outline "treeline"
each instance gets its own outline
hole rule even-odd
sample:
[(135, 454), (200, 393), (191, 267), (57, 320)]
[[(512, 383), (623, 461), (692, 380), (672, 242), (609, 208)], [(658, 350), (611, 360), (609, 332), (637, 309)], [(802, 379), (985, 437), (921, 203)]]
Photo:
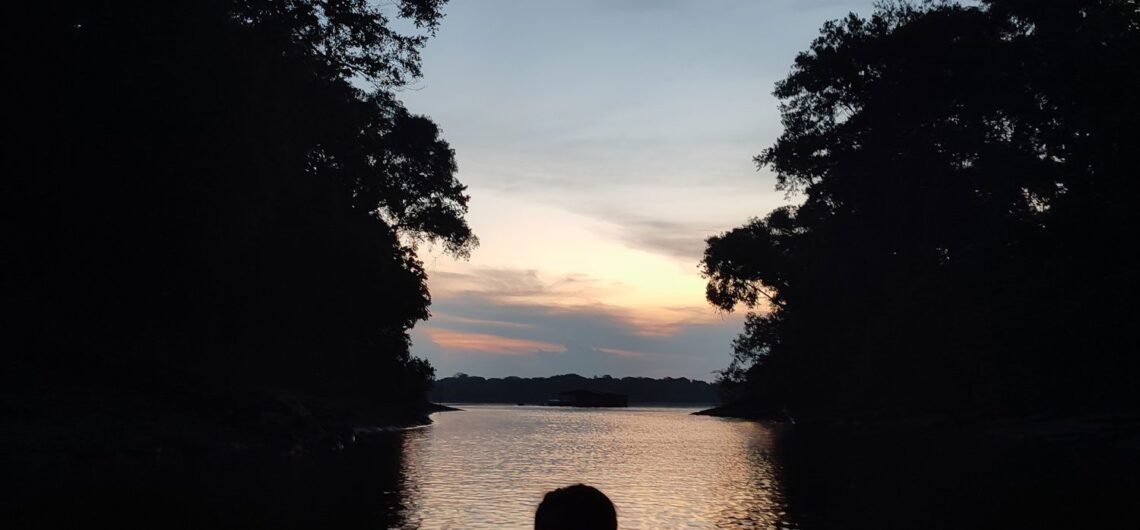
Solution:
[[(25, 47), (27, 69), (15, 79), (27, 120), (14, 126), (21, 137), (20, 167), (5, 178), (3, 301), (15, 314), (3, 348), (14, 358), (13, 385), (30, 385), (31, 400), (51, 399), (65, 390), (165, 393), (182, 384), (233, 395), (249, 389), (271, 388), (316, 395), (355, 398), (402, 411), (422, 406), (434, 373), (430, 364), (409, 354), (408, 329), (429, 315), (426, 274), (416, 253), (417, 242), (433, 241), (461, 256), (476, 242), (464, 219), (468, 197), (455, 176), (455, 155), (432, 120), (408, 112), (396, 98), (397, 89), (419, 75), (419, 49), (439, 23), (441, 0), (405, 0), (381, 5), (363, 0), (209, 0), (190, 2), (50, 2), (21, 19), (36, 35)], [(394, 30), (396, 18), (412, 32)]]
[(754, 415), (790, 413), (802, 417), (933, 414), (957, 417), (1132, 408), (1140, 401), (1140, 358), (1136, 332), (1138, 211), (1140, 88), (1140, 10), (1128, 0), (986, 0), (978, 4), (885, 2), (868, 19), (855, 16), (827, 23), (808, 51), (797, 56), (791, 74), (776, 86), (785, 132), (755, 160), (776, 174), (779, 188), (803, 200), (709, 240), (703, 263), (711, 303), (727, 311), (740, 304), (751, 309), (722, 381)]
[(460, 373), (437, 381), (431, 393), (432, 401), (447, 403), (515, 403), (540, 404), (550, 399), (558, 398), (561, 392), (580, 390), (626, 394), (631, 404), (710, 404), (720, 402), (719, 387), (708, 382), (683, 378), (670, 378), (656, 379), (641, 377), (616, 378), (605, 376), (589, 378), (574, 374), (568, 374), (542, 378), (484, 378)]

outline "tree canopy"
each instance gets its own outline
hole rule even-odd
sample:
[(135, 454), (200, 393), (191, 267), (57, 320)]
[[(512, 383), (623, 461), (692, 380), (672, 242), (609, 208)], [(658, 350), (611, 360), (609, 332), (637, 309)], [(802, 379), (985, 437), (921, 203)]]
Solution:
[(734, 360), (721, 377), (760, 409), (792, 409), (812, 414), (1012, 412), (1064, 407), (1096, 407), (1133, 402), (1140, 377), (1135, 338), (1129, 331), (1138, 263), (1132, 240), (1137, 237), (1136, 179), (1140, 165), (1129, 147), (1135, 145), (1140, 87), (1140, 13), (1135, 2), (1118, 0), (1045, 2), (992, 0), (969, 6), (943, 2), (881, 4), (868, 19), (853, 15), (825, 24), (809, 49), (797, 56), (790, 75), (775, 86), (785, 132), (755, 160), (776, 175), (777, 187), (802, 200), (709, 240), (702, 264), (710, 303), (728, 312), (740, 304), (749, 309), (744, 331), (734, 343)]
[(441, 19), (442, 0), (403, 0), (389, 4), (357, 0), (210, 0), (198, 2), (51, 2), (25, 21), (35, 26), (40, 54), (20, 81), (28, 85), (25, 162), (6, 193), (5, 235), (14, 248), (2, 283), (6, 302), (20, 309), (20, 353), (32, 365), (96, 365), (142, 377), (155, 365), (251, 384), (345, 393), (398, 402), (422, 401), (433, 372), (429, 364), (408, 354), (408, 329), (429, 315), (426, 274), (416, 252), (419, 243), (436, 243), (455, 255), (465, 256), (477, 242), (464, 218), (469, 196), (457, 178), (454, 153), (432, 120), (409, 112), (398, 100), (398, 90), (419, 75), (420, 49)]

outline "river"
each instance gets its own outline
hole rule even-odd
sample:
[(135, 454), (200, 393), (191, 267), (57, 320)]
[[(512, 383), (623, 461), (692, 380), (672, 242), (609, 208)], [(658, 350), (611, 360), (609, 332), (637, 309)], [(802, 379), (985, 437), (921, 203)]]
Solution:
[(695, 409), (663, 408), (583, 409), (555, 407), (465, 406), (463, 412), (437, 414), (435, 425), (408, 433), (404, 453), (406, 475), (403, 480), (407, 524), (435, 528), (526, 528), (532, 521), (535, 508), (547, 490), (580, 482), (598, 487), (614, 501), (622, 528), (769, 528), (787, 522), (770, 453), (772, 431), (758, 423), (690, 415)]
[(184, 528), (413, 528), (496, 529), (531, 528), (534, 510), (547, 490), (580, 482), (597, 486), (614, 501), (622, 529), (691, 528), (829, 529), (872, 528), (956, 529), (961, 528), (1140, 528), (1136, 499), (1140, 497), (1140, 461), (1136, 439), (1041, 437), (995, 439), (947, 429), (860, 429), (812, 428), (690, 415), (694, 408), (585, 409), (495, 405), (461, 405), (463, 411), (433, 414), (433, 425), (361, 437), (357, 444), (290, 455), (242, 452), (221, 456), (162, 455), (60, 460), (19, 475), (10, 474), (3, 504), (11, 528), (81, 527)]

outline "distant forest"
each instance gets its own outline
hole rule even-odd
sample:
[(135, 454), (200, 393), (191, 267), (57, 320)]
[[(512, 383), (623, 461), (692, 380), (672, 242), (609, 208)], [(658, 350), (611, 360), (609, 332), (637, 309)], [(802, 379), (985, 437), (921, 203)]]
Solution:
[(755, 159), (796, 202), (708, 240), (703, 266), (710, 303), (729, 312), (740, 305), (751, 310), (721, 380), (747, 414), (826, 418), (932, 415), (959, 419), (1039, 413), (1076, 413), (1133, 409), (1140, 403), (1140, 345), (1136, 334), (1140, 182), (1140, 10), (1134, 0), (984, 0), (979, 4), (884, 2), (868, 19), (853, 15), (826, 24), (808, 50), (798, 55), (790, 74), (776, 85), (785, 132)]
[(437, 381), (431, 394), (433, 401), (447, 403), (516, 403), (539, 404), (556, 397), (562, 392), (577, 390), (618, 393), (627, 395), (631, 404), (714, 404), (720, 402), (720, 394), (717, 385), (702, 381), (683, 378), (669, 378), (657, 379), (642, 377), (615, 378), (607, 376), (589, 378), (574, 374), (535, 378), (508, 377), (504, 378), (484, 378), (460, 373)]

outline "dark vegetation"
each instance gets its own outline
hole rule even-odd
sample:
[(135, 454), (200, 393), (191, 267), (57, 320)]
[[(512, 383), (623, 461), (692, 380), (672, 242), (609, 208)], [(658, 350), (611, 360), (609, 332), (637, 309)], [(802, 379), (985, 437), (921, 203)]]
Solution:
[(1140, 401), (1140, 355), (1135, 331), (1138, 266), (1137, 252), (1140, 102), (1140, 9), (1134, 0), (987, 0), (978, 5), (885, 3), (869, 19), (854, 16), (828, 23), (774, 92), (782, 100), (783, 134), (755, 160), (778, 175), (778, 188), (803, 200), (709, 240), (703, 263), (710, 303), (728, 311), (741, 304), (751, 310), (721, 382), (735, 394), (738, 414), (843, 419), (924, 415), (958, 419), (1029, 414), (1074, 414), (1135, 408)]
[(720, 396), (717, 386), (703, 381), (680, 378), (670, 378), (656, 379), (641, 377), (614, 378), (609, 376), (587, 378), (576, 374), (570, 374), (539, 378), (485, 378), (461, 374), (437, 380), (431, 394), (433, 401), (449, 403), (510, 403), (541, 404), (551, 399), (557, 399), (561, 393), (582, 390), (603, 393), (613, 393), (625, 395), (631, 404), (705, 404), (718, 403)]
[(1140, 491), (1140, 467), (1135, 436), (1128, 445), (1113, 439), (1087, 435), (1044, 437), (1039, 433), (1026, 436), (1023, 419), (1013, 419), (991, 430), (969, 429), (916, 429), (912, 427), (876, 425), (865, 429), (838, 428), (827, 424), (779, 426), (772, 446), (766, 448), (779, 464), (777, 473), (791, 519), (801, 528), (843, 529), (882, 528), (941, 530), (1021, 528), (1048, 529), (1083, 528), (1127, 529), (1135, 526), (1136, 517), (1131, 501)]
[[(408, 329), (428, 315), (429, 295), (416, 244), (431, 242), (462, 256), (477, 242), (464, 220), (468, 197), (455, 177), (455, 156), (432, 120), (408, 112), (397, 99), (397, 90), (419, 74), (419, 49), (440, 21), (441, 0), (408, 0), (380, 5), (360, 0), (208, 0), (191, 2), (73, 1), (41, 3), (19, 23), (33, 27), (35, 54), (16, 84), (23, 90), (15, 99), (31, 120), (15, 124), (21, 150), (3, 185), (3, 300), (11, 332), (6, 334), (5, 418), (23, 426), (67, 425), (68, 434), (107, 442), (120, 449), (164, 444), (197, 436), (171, 430), (163, 421), (228, 437), (273, 435), (288, 439), (355, 422), (413, 422), (422, 420), (434, 368), (409, 354)], [(39, 437), (27, 443), (45, 447), (52, 442)]]

